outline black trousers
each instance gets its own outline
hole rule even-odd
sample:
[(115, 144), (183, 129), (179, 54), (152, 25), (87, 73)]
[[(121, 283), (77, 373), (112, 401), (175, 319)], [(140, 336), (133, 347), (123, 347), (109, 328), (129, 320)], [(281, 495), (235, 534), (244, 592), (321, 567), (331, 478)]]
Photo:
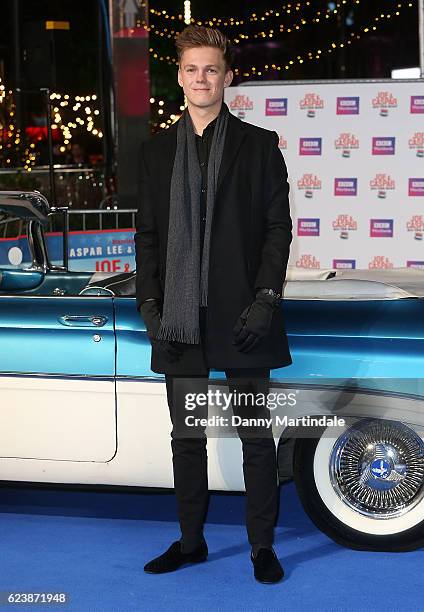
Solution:
[[(184, 425), (185, 418), (189, 413), (186, 408), (186, 394), (207, 393), (208, 378), (204, 376), (186, 376), (182, 377), (166, 375), (166, 383), (168, 404), (173, 425), (171, 436), (174, 482), (180, 526), (182, 535), (181, 539), (183, 551), (188, 552), (197, 546), (203, 538), (203, 528), (209, 500), (207, 467), (207, 440), (204, 426), (188, 427)], [(278, 491), (276, 450), (271, 428), (261, 425), (254, 427), (241, 424), (236, 430), (242, 442), (244, 479), (246, 491), (246, 524), (249, 542), (255, 551), (262, 546), (272, 546), (274, 538), (274, 527), (278, 512)], [(233, 414), (243, 418), (270, 417), (269, 409), (263, 405), (257, 406), (251, 399), (253, 393), (267, 394), (269, 386), (269, 369), (235, 369), (225, 370), (229, 391), (236, 394), (244, 393), (245, 401), (238, 401), (232, 405)], [(200, 322), (201, 336), (203, 341), (205, 332), (206, 310), (202, 308)], [(194, 415), (199, 418), (207, 416), (207, 405), (194, 411)], [(185, 426), (187, 435), (183, 435)]]

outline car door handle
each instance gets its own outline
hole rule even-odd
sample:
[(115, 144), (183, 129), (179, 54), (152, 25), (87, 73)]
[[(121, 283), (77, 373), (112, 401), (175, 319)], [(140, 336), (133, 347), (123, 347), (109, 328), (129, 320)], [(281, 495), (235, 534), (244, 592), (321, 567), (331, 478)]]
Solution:
[(104, 316), (94, 315), (65, 315), (58, 318), (58, 320), (61, 324), (66, 326), (85, 327), (100, 327), (104, 326), (108, 322), (108, 318)]

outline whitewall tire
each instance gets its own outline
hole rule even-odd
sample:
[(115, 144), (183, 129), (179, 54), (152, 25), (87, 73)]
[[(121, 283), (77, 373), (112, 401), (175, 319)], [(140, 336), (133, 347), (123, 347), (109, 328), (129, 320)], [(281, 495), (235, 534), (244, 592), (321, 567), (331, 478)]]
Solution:
[(355, 549), (396, 551), (411, 550), (424, 546), (424, 440), (412, 426), (400, 422), (377, 419), (346, 419), (346, 424), (342, 427), (321, 428), (317, 433), (317, 437), (296, 439), (293, 468), (296, 487), (306, 512), (317, 526), (338, 543)]

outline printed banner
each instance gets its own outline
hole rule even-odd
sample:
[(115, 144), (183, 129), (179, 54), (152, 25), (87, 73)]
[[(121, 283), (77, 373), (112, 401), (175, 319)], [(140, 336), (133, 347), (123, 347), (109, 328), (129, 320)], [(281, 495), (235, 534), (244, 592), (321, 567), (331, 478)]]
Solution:
[[(120, 230), (86, 231), (78, 232), (74, 231), (69, 233), (69, 269), (74, 271), (123, 272), (131, 272), (135, 267), (134, 228)], [(15, 239), (0, 239), (0, 267), (7, 268), (29, 266), (31, 262), (26, 236), (22, 236)], [(61, 232), (45, 234), (47, 249), (51, 263), (58, 265), (63, 265), (63, 240)]]
[[(424, 80), (403, 82), (392, 81), (370, 82), (311, 83), (303, 84), (287, 82), (280, 85), (251, 85), (225, 88), (224, 95), (231, 112), (241, 119), (278, 133), (279, 147), (285, 159), (289, 175), (291, 212), (293, 220), (293, 239), (289, 264), (306, 268), (363, 268), (424, 267)], [(69, 269), (109, 272), (123, 272), (135, 269), (133, 229), (127, 230), (84, 232), (71, 232), (69, 238)], [(16, 266), (21, 261), (30, 263), (25, 239), (0, 239), (0, 266)], [(62, 243), (60, 235), (51, 234), (46, 237), (51, 260), (62, 263)]]
[(279, 137), (279, 146), (287, 165), (289, 175), (291, 212), (293, 220), (293, 239), (289, 264), (307, 268), (361, 268), (424, 267), (424, 80), (405, 82), (392, 81), (370, 82), (311, 83), (303, 84), (288, 81), (278, 85), (261, 84), (231, 87), (224, 90), (225, 100), (231, 112), (241, 119), (277, 133)]

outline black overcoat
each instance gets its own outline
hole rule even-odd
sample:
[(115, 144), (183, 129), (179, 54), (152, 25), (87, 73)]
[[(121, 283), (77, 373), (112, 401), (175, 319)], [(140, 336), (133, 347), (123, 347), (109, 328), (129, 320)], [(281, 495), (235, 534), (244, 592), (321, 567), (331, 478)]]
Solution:
[[(168, 374), (203, 374), (206, 367), (222, 370), (229, 368), (274, 368), (289, 365), (291, 361), (281, 307), (275, 310), (269, 335), (255, 348), (247, 353), (238, 352), (233, 345), (233, 328), (241, 312), (254, 301), (256, 289), (262, 287), (271, 288), (281, 294), (288, 261), (292, 226), (289, 207), (287, 171), (283, 156), (279, 149), (277, 133), (242, 121), (230, 113), (224, 149), (218, 179), (211, 233), (206, 340), (204, 346), (181, 344), (184, 353), (178, 362), (172, 364), (162, 361), (153, 349), (151, 366), (153, 371)], [(137, 308), (148, 298), (163, 300), (165, 279), (171, 179), (176, 147), (177, 121), (169, 128), (157, 134), (141, 147), (140, 199), (137, 216), (135, 240), (137, 277)]]

